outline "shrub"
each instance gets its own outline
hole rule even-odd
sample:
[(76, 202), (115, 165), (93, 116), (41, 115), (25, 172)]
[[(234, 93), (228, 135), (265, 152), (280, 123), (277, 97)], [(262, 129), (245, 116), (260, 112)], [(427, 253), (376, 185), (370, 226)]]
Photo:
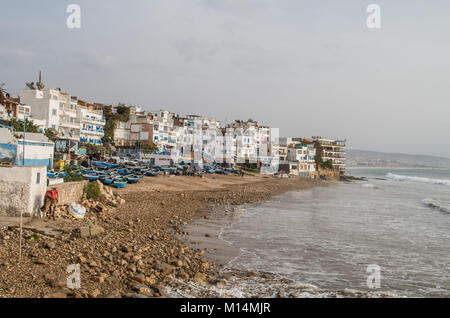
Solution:
[(87, 199), (89, 199), (98, 200), (98, 199), (100, 195), (100, 188), (97, 182), (93, 181), (88, 183), (87, 184), (84, 189), (85, 194), (86, 192)]
[(328, 160), (325, 162), (324, 161), (324, 166), (329, 169), (333, 169), (332, 159), (331, 161), (330, 159)]
[(64, 172), (66, 173), (66, 177), (64, 178), (64, 182), (73, 182), (82, 181), (83, 179), (83, 177), (73, 173), (73, 167), (70, 165), (66, 165), (64, 168)]

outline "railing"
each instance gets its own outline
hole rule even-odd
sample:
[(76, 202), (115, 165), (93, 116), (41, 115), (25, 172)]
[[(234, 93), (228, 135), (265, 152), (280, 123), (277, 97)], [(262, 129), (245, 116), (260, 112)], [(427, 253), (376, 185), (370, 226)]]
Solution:
[(87, 121), (100, 123), (105, 124), (105, 120), (101, 119), (87, 117), (83, 116), (82, 119), (82, 120)]
[(80, 122), (76, 121), (70, 122), (71, 121), (61, 120), (60, 123), (60, 125), (67, 125), (80, 126)]
[(90, 133), (95, 133), (104, 134), (104, 130), (92, 129), (85, 128), (81, 128), (82, 131)]

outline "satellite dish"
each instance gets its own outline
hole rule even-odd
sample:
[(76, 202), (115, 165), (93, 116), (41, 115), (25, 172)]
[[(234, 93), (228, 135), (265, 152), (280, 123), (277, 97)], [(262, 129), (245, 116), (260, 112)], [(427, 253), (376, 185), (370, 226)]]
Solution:
[(35, 90), (36, 88), (34, 86), (34, 82), (27, 82), (26, 85), (29, 89)]

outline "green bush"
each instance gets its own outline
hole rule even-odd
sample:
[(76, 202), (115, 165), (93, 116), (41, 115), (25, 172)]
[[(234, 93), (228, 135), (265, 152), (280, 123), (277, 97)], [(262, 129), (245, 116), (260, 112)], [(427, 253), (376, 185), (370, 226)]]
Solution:
[(66, 177), (64, 178), (64, 182), (73, 182), (82, 181), (83, 179), (83, 177), (73, 173), (74, 167), (70, 165), (66, 165), (64, 168), (64, 172), (66, 173)]
[(100, 190), (99, 186), (97, 182), (93, 181), (88, 183), (87, 184), (84, 189), (85, 194), (86, 192), (87, 199), (89, 199), (98, 200), (98, 199), (100, 195)]
[(328, 160), (325, 162), (324, 161), (324, 166), (329, 169), (333, 169), (332, 159), (331, 161), (330, 159)]

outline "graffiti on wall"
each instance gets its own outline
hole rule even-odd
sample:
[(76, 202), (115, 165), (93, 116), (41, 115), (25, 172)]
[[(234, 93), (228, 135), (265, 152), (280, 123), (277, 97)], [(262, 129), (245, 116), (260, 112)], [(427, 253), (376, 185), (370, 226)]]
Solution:
[(14, 163), (16, 159), (17, 155), (17, 145), (15, 144), (4, 144), (0, 143), (0, 162), (3, 163)]

